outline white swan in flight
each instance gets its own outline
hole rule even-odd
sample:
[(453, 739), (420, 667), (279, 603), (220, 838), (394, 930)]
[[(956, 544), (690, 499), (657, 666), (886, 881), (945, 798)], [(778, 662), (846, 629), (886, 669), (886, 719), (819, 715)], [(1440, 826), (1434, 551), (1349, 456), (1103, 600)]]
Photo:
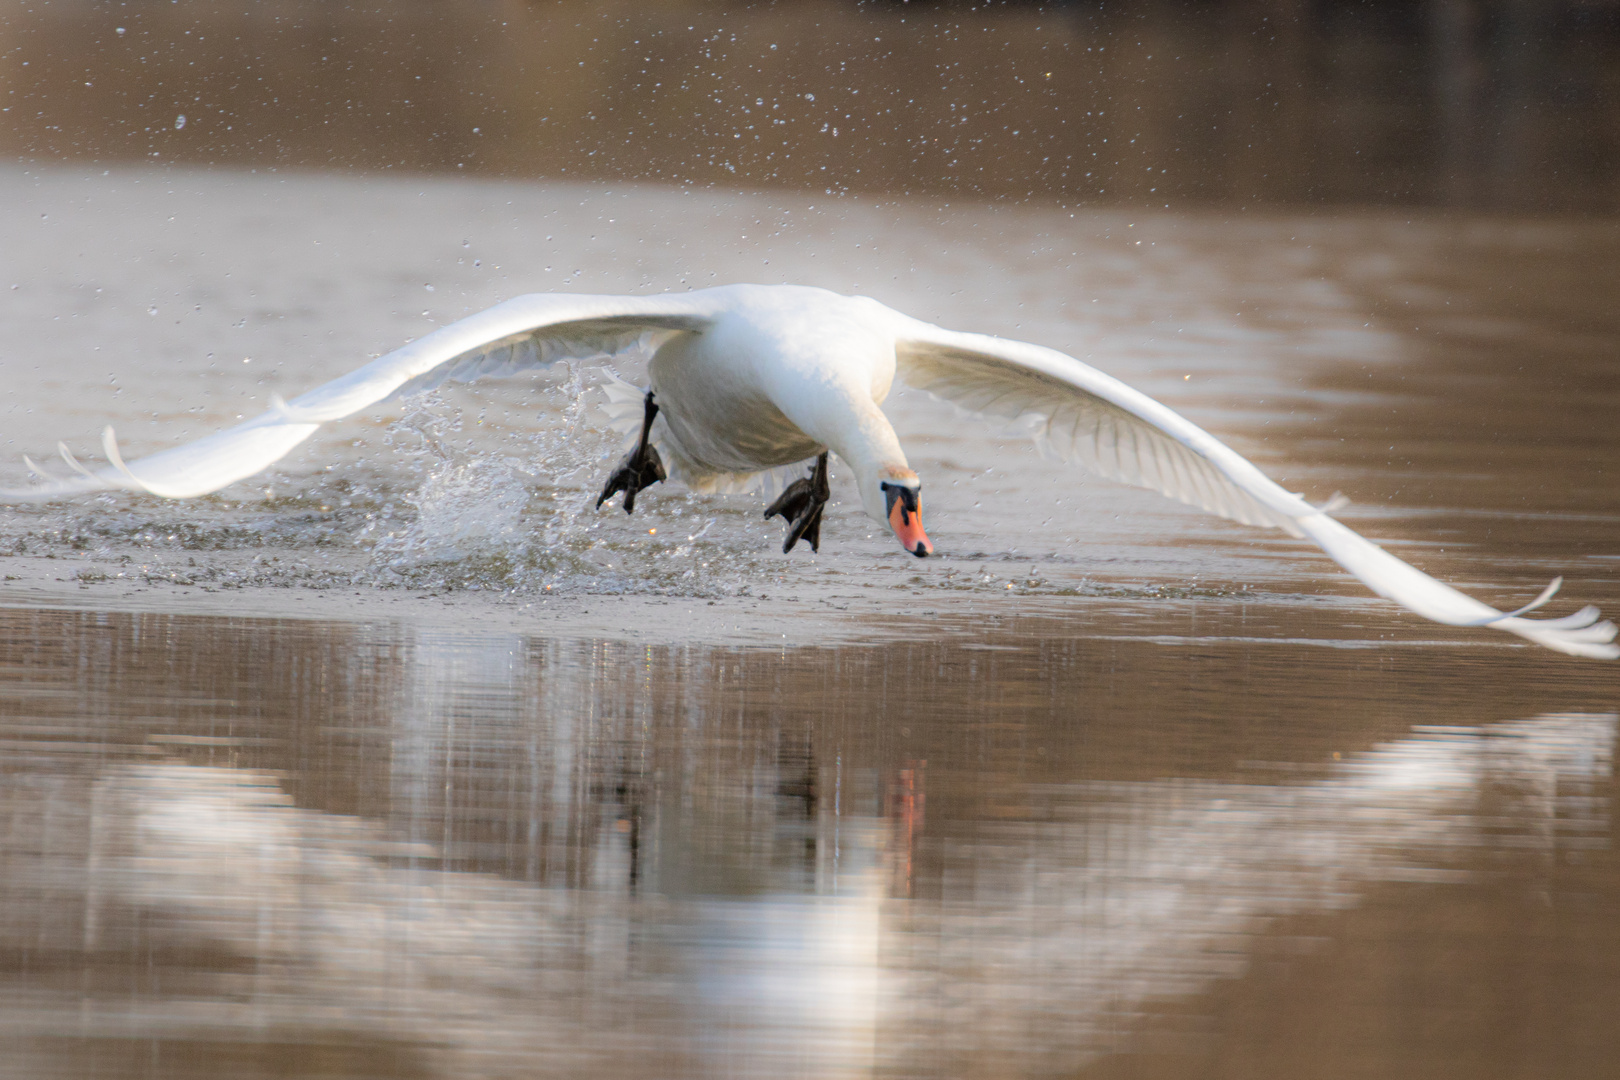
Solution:
[(851, 467), (867, 514), (888, 523), (906, 549), (921, 557), (933, 551), (920, 520), (919, 481), (880, 406), (895, 378), (986, 417), (1031, 421), (1038, 439), (1107, 477), (1149, 488), (1236, 521), (1308, 537), (1374, 592), (1438, 623), (1499, 628), (1568, 655), (1620, 657), (1615, 626), (1590, 605), (1564, 618), (1529, 620), (1522, 616), (1550, 599), (1561, 579), (1525, 608), (1505, 614), (1415, 569), (1272, 481), (1248, 460), (1161, 403), (1074, 358), (1042, 346), (942, 328), (910, 318), (873, 300), (799, 286), (731, 285), (686, 293), (645, 296), (542, 294), (517, 297), (428, 335), (228, 430), (124, 464), (109, 427), (103, 437), (110, 464), (93, 471), (61, 451), (78, 475), (22, 490), (0, 491), (0, 501), (45, 500), (95, 489), (126, 488), (178, 499), (210, 493), (267, 468), (326, 423), (384, 401), (441, 385), (646, 347), (653, 350), (640, 439), (610, 478), (600, 501), (621, 490), (629, 512), (637, 491), (670, 475), (701, 491), (730, 486), (754, 473), (815, 458), (811, 476), (793, 483), (767, 512), (789, 519), (785, 551), (801, 538), (817, 546), (829, 449)]

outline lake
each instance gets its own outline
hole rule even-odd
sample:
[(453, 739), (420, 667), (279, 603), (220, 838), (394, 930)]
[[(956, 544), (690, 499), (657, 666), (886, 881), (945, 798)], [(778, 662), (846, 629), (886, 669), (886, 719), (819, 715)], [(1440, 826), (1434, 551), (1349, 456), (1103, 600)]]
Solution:
[[(600, 419), (599, 363), (472, 387), (332, 426), (264, 476), (190, 503), (122, 493), (0, 511), (0, 990), (9, 1076), (1383, 1076), (1603, 1076), (1616, 1056), (1620, 872), (1612, 842), (1617, 667), (1548, 653), (1501, 633), (1433, 626), (1372, 596), (1311, 547), (1096, 479), (913, 391), (887, 404), (923, 484), (937, 560), (912, 560), (862, 514), (837, 461), (821, 552), (786, 555), (757, 498), (650, 489), (632, 516), (590, 506), (618, 447)], [(1145, 210), (481, 179), (378, 177), (59, 164), (0, 168), (0, 486), (26, 480), (21, 454), (62, 472), (56, 441), (95, 461), (104, 423), (131, 457), (228, 425), (453, 319), (525, 291), (655, 292), (736, 280), (793, 281), (867, 294), (929, 321), (1060, 347), (1165, 400), (1316, 502), (1344, 492), (1343, 520), (1431, 573), (1504, 608), (1565, 577), (1556, 615), (1588, 602), (1620, 612), (1620, 370), (1620, 229), (1612, 219), (1402, 210)]]

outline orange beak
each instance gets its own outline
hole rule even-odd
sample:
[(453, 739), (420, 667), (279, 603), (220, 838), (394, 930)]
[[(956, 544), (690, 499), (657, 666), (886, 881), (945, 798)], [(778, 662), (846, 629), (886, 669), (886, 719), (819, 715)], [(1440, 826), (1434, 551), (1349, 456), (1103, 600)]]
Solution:
[(883, 484), (888, 503), (888, 521), (896, 536), (907, 551), (920, 558), (933, 553), (933, 546), (926, 535), (921, 523), (917, 489), (898, 485)]

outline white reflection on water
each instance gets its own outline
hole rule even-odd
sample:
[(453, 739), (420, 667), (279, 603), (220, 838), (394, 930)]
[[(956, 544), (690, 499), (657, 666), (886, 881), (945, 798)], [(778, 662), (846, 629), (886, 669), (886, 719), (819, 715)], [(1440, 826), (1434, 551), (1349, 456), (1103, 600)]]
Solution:
[[(398, 838), (394, 825), (297, 806), (271, 772), (160, 760), (108, 766), (92, 784), (87, 806), (45, 776), (11, 786), (0, 850), (9, 880), (43, 882), (32, 904), (8, 904), (7, 944), (59, 955), (166, 957), (186, 973), (84, 992), (38, 984), (3, 1003), (14, 1036), (243, 1041), (358, 1039), (411, 1045), (431, 1071), (463, 1077), (532, 1074), (803, 1076), (1038, 1074), (1065, 1072), (1127, 1042), (1148, 1007), (1242, 974), (1253, 939), (1278, 917), (1348, 908), (1378, 881), (1469, 883), (1493, 849), (1533, 860), (1607, 842), (1609, 806), (1593, 792), (1610, 775), (1616, 716), (1569, 714), (1488, 726), (1431, 728), (1276, 785), (1180, 780), (1069, 783), (1031, 789), (1022, 821), (980, 821), (971, 832), (945, 838), (939, 896), (910, 900), (898, 873), (912, 821), (880, 815), (837, 761), (821, 764), (814, 810), (797, 826), (773, 802), (784, 780), (689, 760), (666, 792), (617, 820), (616, 800), (573, 789), (594, 773), (576, 760), (602, 741), (590, 711), (554, 731), (552, 806), (604, 819), (547, 821), (598, 852), (588, 879), (555, 888), (454, 869), (434, 846)], [(411, 691), (409, 729), (395, 762), (400, 814), (411, 819), (450, 802), (421, 785), (451, 782), (433, 767), (458, 753), (451, 716), (478, 712), (476, 697), (526, 693), (516, 660), (503, 669), (498, 650), (425, 647), (436, 655)], [(724, 850), (801, 827), (812, 870), (727, 871)]]
[(937, 967), (909, 972), (937, 1004), (934, 1027), (915, 1050), (949, 1062), (1016, 1061), (1015, 1074), (1061, 1070), (1099, 1051), (1125, 1048), (1146, 1007), (1169, 998), (1206, 991), (1214, 980), (1243, 974), (1252, 937), (1278, 917), (1348, 908), (1379, 881), (1470, 882), (1478, 871), (1457, 866), (1463, 859), (1493, 845), (1552, 856), (1555, 850), (1606, 842), (1609, 810), (1589, 790), (1610, 772), (1616, 717), (1551, 714), (1527, 721), (1481, 727), (1417, 728), (1413, 736), (1329, 767), (1310, 783), (1264, 786), (1178, 780), (1069, 786), (1046, 792), (1050, 823), (987, 827), (949, 853), (943, 902), (914, 926), (914, 937), (940, 953)]

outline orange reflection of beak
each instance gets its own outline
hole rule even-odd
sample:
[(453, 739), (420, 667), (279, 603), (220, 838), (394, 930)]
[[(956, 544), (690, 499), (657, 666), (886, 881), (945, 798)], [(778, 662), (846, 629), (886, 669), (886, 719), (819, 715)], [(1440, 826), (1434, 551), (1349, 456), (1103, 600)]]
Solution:
[(903, 499), (895, 498), (890, 506), (889, 521), (891, 527), (905, 549), (920, 558), (933, 553), (933, 547), (925, 533), (920, 518), (920, 513), (908, 510)]

